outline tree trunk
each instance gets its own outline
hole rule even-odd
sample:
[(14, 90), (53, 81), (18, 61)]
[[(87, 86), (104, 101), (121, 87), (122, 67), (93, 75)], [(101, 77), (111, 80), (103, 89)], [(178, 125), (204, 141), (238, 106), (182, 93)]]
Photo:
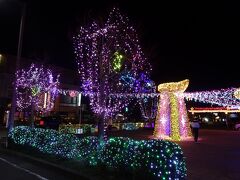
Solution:
[(98, 136), (100, 144), (104, 142), (105, 142), (106, 138), (107, 138), (106, 134), (105, 121), (105, 117), (104, 119), (105, 112), (102, 112), (99, 118), (98, 127)]
[[(98, 136), (100, 144), (104, 143), (107, 139), (107, 130), (105, 114), (106, 113), (105, 110), (104, 111), (103, 110), (99, 116), (98, 127)], [(106, 107), (105, 100), (105, 96), (106, 96), (103, 91), (103, 87), (101, 87), (100, 96), (100, 108), (101, 106), (104, 110)]]
[(102, 58), (100, 58), (100, 63), (99, 61), (100, 69), (99, 75), (100, 81), (100, 88), (99, 86), (100, 95), (99, 100), (100, 106), (103, 110), (100, 115), (98, 125), (98, 136), (100, 144), (100, 146), (104, 144), (104, 143), (107, 139), (107, 127), (105, 125), (106, 121), (105, 117), (106, 105), (106, 98), (108, 95), (108, 93), (106, 92), (104, 92), (104, 86), (106, 79), (104, 69), (104, 65), (102, 61)]
[(35, 110), (34, 106), (34, 102), (32, 102), (31, 105), (31, 112), (30, 123), (30, 127), (33, 128), (34, 128), (34, 108)]

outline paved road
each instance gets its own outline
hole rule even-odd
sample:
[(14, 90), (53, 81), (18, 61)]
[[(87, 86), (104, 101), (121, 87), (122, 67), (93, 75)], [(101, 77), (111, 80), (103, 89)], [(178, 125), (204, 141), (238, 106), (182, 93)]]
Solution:
[(179, 142), (178, 144), (181, 146), (185, 156), (187, 165), (188, 180), (240, 180), (240, 132), (238, 131), (211, 130), (206, 130), (200, 129), (200, 139), (198, 144), (192, 141)]
[(38, 179), (45, 180), (75, 180), (80, 179), (82, 180), (87, 179), (76, 175), (75, 174), (67, 173), (56, 168), (54, 168), (48, 165), (44, 166), (43, 164), (39, 164), (38, 162), (28, 160), (28, 159), (13, 155), (6, 154), (4, 153), (0, 153), (0, 179), (3, 180), (40, 180)]
[[(200, 129), (199, 134), (200, 138), (198, 143), (196, 143), (191, 139), (187, 141), (177, 142), (181, 147), (183, 151), (186, 158), (187, 168), (187, 180), (240, 180), (240, 131), (216, 130), (210, 130)], [(144, 130), (142, 131), (137, 131), (119, 132), (121, 133), (114, 132), (110, 133), (114, 136), (123, 136), (132, 137), (136, 139), (147, 139), (152, 138), (152, 130)]]
[(4, 127), (0, 126), (0, 137), (8, 135), (7, 134), (7, 129)]
[(10, 180), (17, 179), (21, 180), (28, 179), (34, 180), (41, 179), (45, 179), (45, 178), (37, 174), (25, 169), (21, 167), (16, 165), (16, 164), (10, 162), (4, 158), (0, 157), (0, 165), (1, 171), (0, 178), (3, 179)]

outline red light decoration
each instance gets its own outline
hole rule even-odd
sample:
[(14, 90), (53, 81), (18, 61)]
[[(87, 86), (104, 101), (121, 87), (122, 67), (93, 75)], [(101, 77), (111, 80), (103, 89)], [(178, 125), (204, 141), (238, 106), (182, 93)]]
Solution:
[(43, 126), (44, 125), (44, 121), (42, 119), (39, 124), (39, 125)]
[(69, 94), (70, 97), (76, 97), (78, 93), (77, 91), (70, 91)]

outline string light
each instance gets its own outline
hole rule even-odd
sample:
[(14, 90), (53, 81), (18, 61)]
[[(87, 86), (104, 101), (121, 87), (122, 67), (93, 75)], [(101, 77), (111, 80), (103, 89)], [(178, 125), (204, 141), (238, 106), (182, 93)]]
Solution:
[(123, 61), (123, 57), (125, 57), (117, 51), (117, 52), (114, 53), (113, 64), (113, 70), (119, 72), (121, 69)]
[[(118, 112), (119, 112), (130, 103), (130, 99), (109, 98), (109, 93), (127, 93), (138, 92), (139, 89), (134, 86), (126, 88), (121, 78), (123, 72), (130, 72), (136, 80), (142, 72), (148, 74), (151, 68), (140, 47), (138, 37), (134, 28), (130, 26), (128, 18), (120, 14), (119, 9), (115, 8), (110, 13), (106, 23), (93, 23), (87, 27), (81, 27), (77, 35), (73, 37), (74, 52), (75, 54), (81, 81), (81, 89), (85, 95), (86, 93), (90, 100), (90, 106), (95, 114), (102, 117), (104, 122), (104, 132), (106, 132), (107, 119), (113, 117)], [(104, 135), (104, 139), (106, 139), (106, 133)]]
[(187, 79), (185, 79), (185, 80), (177, 82), (163, 83), (158, 85), (158, 91), (161, 92), (167, 91), (170, 92), (184, 92), (187, 88), (189, 84), (189, 80)]
[(55, 80), (54, 81), (53, 75), (51, 70), (43, 67), (44, 66), (37, 67), (36, 65), (32, 64), (31, 65), (29, 69), (22, 69), (16, 72), (16, 84), (17, 102), (17, 106), (19, 110), (22, 110), (27, 108), (34, 104), (35, 108), (35, 110), (40, 111), (45, 111), (43, 112), (49, 111), (53, 108), (54, 104), (54, 101), (58, 93), (58, 89), (59, 81), (58, 83), (59, 75), (57, 76)]
[(18, 126), (13, 129), (9, 135), (9, 138), (16, 144), (33, 147), (41, 152), (58, 156), (71, 159), (79, 159), (83, 161), (88, 160), (93, 153), (97, 150), (98, 142), (97, 137), (91, 137), (79, 138), (73, 134), (60, 133), (54, 130), (48, 129), (36, 128), (32, 128), (25, 126)]
[(188, 128), (189, 124), (187, 115), (186, 106), (184, 100), (184, 95), (183, 93), (187, 88), (189, 84), (189, 80), (188, 79), (178, 82), (164, 83), (159, 85), (158, 88), (160, 95), (158, 110), (156, 119), (155, 124), (154, 132), (153, 134), (155, 138), (170, 139), (177, 141), (187, 138), (190, 134), (190, 129)]
[(179, 120), (180, 134), (182, 138), (184, 138), (191, 137), (192, 135), (190, 127), (190, 123), (187, 112), (186, 104), (184, 100), (184, 93), (178, 93), (177, 96), (178, 100), (179, 112)]
[(185, 179), (187, 175), (186, 172), (186, 163), (180, 146), (173, 142), (158, 140), (141, 140), (139, 141), (128, 138), (119, 137), (111, 138), (99, 149), (97, 137), (89, 137), (79, 138), (72, 134), (63, 134), (56, 131), (55, 130), (17, 126), (10, 132), (9, 137), (15, 144), (31, 147), (41, 152), (65, 158), (78, 160), (81, 163), (93, 166), (103, 165), (111, 169), (121, 169), (126, 171), (137, 172), (143, 171), (143, 170), (153, 176), (153, 178), (168, 179)]
[(154, 133), (153, 132), (154, 137), (159, 138), (163, 138), (165, 136), (169, 137), (170, 135), (170, 103), (169, 96), (167, 92), (162, 92), (160, 96), (158, 108), (157, 114), (155, 122)]
[[(137, 35), (133, 27), (129, 25), (129, 21), (127, 17), (121, 15), (118, 9), (114, 8), (110, 13), (107, 21), (102, 28), (98, 23), (93, 23), (89, 28), (82, 27), (77, 35), (73, 37), (76, 58), (82, 83), (81, 86), (83, 93), (89, 95), (91, 107), (96, 114), (104, 113), (106, 117), (110, 117), (117, 112), (121, 111), (122, 108), (126, 107), (130, 100), (116, 98), (109, 100), (108, 94), (115, 93), (139, 92), (135, 85), (126, 87), (127, 82), (129, 79), (130, 83), (139, 77), (139, 72), (146, 72), (148, 75), (148, 70), (151, 70), (150, 65), (146, 60), (140, 47)], [(102, 89), (104, 92), (105, 97), (100, 96)], [(124, 73), (126, 76), (126, 71), (130, 77), (124, 77)]]
[(240, 88), (239, 88), (235, 90), (234, 93), (234, 97), (238, 99), (240, 99)]
[[(189, 80), (186, 80), (175, 83), (165, 83), (158, 86), (160, 93), (115, 93), (109, 94), (110, 98), (115, 98), (126, 99), (124, 98), (133, 99), (138, 99), (140, 105), (142, 101), (147, 98), (151, 99), (155, 98), (159, 98), (159, 102), (155, 124), (154, 133), (154, 137), (159, 138), (166, 138), (168, 139), (179, 140), (187, 138), (191, 136), (191, 134), (188, 116), (187, 117), (186, 105), (184, 101), (184, 97), (187, 100), (193, 100), (202, 102), (207, 103), (215, 104), (229, 108), (223, 112), (238, 112), (240, 105), (240, 100), (238, 99), (239, 89), (234, 88), (217, 90), (210, 91), (206, 91), (187, 93), (184, 92), (189, 84)], [(143, 110), (141, 114), (144, 114)]]
[(175, 140), (179, 141), (180, 139), (180, 133), (179, 124), (180, 124), (179, 120), (178, 103), (177, 97), (172, 93), (169, 94), (170, 98), (170, 102), (171, 108), (170, 106), (171, 120), (170, 124), (171, 130), (170, 137), (174, 140)]
[(227, 89), (214, 90), (208, 91), (204, 91), (188, 93), (184, 93), (184, 96), (186, 100), (191, 101), (196, 101), (210, 104), (214, 104), (223, 107), (240, 108), (240, 99), (237, 98), (234, 94), (234, 93), (237, 94), (238, 90), (237, 88), (229, 88)]

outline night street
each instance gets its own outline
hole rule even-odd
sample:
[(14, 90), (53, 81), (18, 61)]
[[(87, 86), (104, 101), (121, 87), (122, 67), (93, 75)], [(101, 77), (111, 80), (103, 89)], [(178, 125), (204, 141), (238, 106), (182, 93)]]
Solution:
[(86, 179), (84, 178), (71, 173), (67, 173), (66, 171), (62, 171), (59, 169), (55, 168), (43, 163), (39, 163), (38, 161), (33, 161), (28, 159), (13, 155), (8, 155), (1, 153), (0, 154), (0, 168), (1, 170), (0, 179), (5, 180), (33, 180), (37, 179), (46, 180), (52, 180), (57, 179), (59, 180)]
[(200, 130), (200, 139), (198, 144), (192, 141), (179, 142), (180, 146), (181, 146), (186, 158), (188, 179), (191, 180), (201, 180), (205, 179), (214, 180), (240, 180), (240, 173), (239, 169), (240, 165), (240, 132), (238, 131), (209, 130)]
[(240, 27), (238, 23), (240, 19), (240, 13), (238, 3), (220, 2), (194, 2), (105, 0), (99, 1), (80, 1), (70, 0), (66, 1), (52, 0), (0, 0), (0, 87), (0, 180), (33, 180), (37, 179), (70, 180), (77, 179), (106, 180), (156, 180), (240, 180), (240, 92), (239, 75), (240, 43)]
[(3, 159), (1, 154), (0, 161), (1, 175), (1, 179), (34, 179), (32, 180), (39, 179), (48, 179), (44, 177), (32, 172), (14, 164), (8, 161), (4, 158)]
[[(218, 179), (216, 180), (238, 180), (240, 176), (239, 168), (240, 164), (240, 132), (238, 131), (210, 130), (200, 129), (200, 138), (198, 143), (196, 143), (191, 139), (187, 141), (177, 142), (181, 147), (186, 157), (188, 180)], [(1, 178), (6, 179), (52, 179), (74, 179), (78, 177), (62, 172), (54, 168), (43, 167), (43, 165), (36, 162), (13, 156), (9, 156), (1, 154), (0, 157), (0, 163), (1, 173)], [(131, 137), (135, 139), (148, 139), (152, 137), (151, 135), (152, 131), (150, 130), (127, 131), (111, 132), (116, 136), (124, 136)], [(12, 174), (12, 171), (17, 172)]]

